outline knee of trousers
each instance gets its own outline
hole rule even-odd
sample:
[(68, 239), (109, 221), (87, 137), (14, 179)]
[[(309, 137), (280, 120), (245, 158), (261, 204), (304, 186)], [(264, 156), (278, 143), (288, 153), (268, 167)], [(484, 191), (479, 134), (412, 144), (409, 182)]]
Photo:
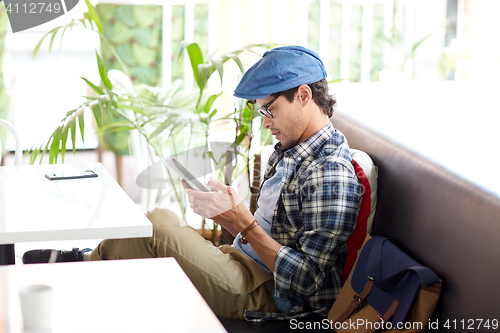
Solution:
[(187, 222), (185, 221), (175, 213), (169, 209), (161, 208), (155, 208), (154, 210), (148, 211), (145, 215), (152, 223), (155, 227), (159, 226), (176, 227), (183, 227), (188, 226)]

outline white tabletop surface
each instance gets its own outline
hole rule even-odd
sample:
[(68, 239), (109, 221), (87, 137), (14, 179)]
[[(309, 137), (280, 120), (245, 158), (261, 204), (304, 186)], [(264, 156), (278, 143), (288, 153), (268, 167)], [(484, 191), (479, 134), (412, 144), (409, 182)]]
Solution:
[(26, 265), (0, 267), (0, 332), (13, 333), (23, 332), (19, 292), (20, 287), (30, 284), (46, 284), (52, 286), (54, 291), (53, 304), (52, 333), (102, 332), (106, 333), (149, 332), (227, 332), (177, 263), (173, 258), (146, 259)]
[[(145, 237), (152, 235), (152, 225), (149, 221), (108, 172), (100, 163), (11, 166), (0, 167), (0, 244), (8, 244), (20, 242), (49, 241), (58, 240)], [(93, 178), (62, 180), (48, 180), (44, 174), (54, 171), (63, 170), (74, 168), (80, 170), (90, 169), (97, 173), (99, 177)]]

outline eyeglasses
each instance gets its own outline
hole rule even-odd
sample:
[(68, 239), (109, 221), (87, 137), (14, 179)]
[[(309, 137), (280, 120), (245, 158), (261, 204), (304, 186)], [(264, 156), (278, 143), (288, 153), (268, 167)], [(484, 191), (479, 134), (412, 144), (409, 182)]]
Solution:
[(265, 116), (269, 118), (273, 118), (273, 116), (271, 112), (270, 113), (269, 108), (272, 104), (280, 95), (277, 95), (269, 102), (265, 105), (261, 107), (258, 111), (262, 116)]

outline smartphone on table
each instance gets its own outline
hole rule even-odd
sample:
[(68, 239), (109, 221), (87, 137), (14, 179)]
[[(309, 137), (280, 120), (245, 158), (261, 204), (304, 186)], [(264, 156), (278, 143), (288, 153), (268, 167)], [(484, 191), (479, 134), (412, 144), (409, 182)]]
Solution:
[(70, 169), (65, 171), (51, 172), (45, 174), (45, 177), (50, 180), (61, 180), (70, 179), (89, 178), (98, 177), (98, 174), (91, 170), (84, 170)]

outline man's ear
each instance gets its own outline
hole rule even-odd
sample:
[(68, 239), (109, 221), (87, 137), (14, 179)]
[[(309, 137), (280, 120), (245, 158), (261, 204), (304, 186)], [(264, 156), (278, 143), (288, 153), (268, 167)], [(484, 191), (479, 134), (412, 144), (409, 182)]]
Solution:
[(304, 105), (306, 105), (312, 98), (312, 91), (310, 87), (306, 84), (303, 84), (299, 86), (297, 92), (299, 101)]

